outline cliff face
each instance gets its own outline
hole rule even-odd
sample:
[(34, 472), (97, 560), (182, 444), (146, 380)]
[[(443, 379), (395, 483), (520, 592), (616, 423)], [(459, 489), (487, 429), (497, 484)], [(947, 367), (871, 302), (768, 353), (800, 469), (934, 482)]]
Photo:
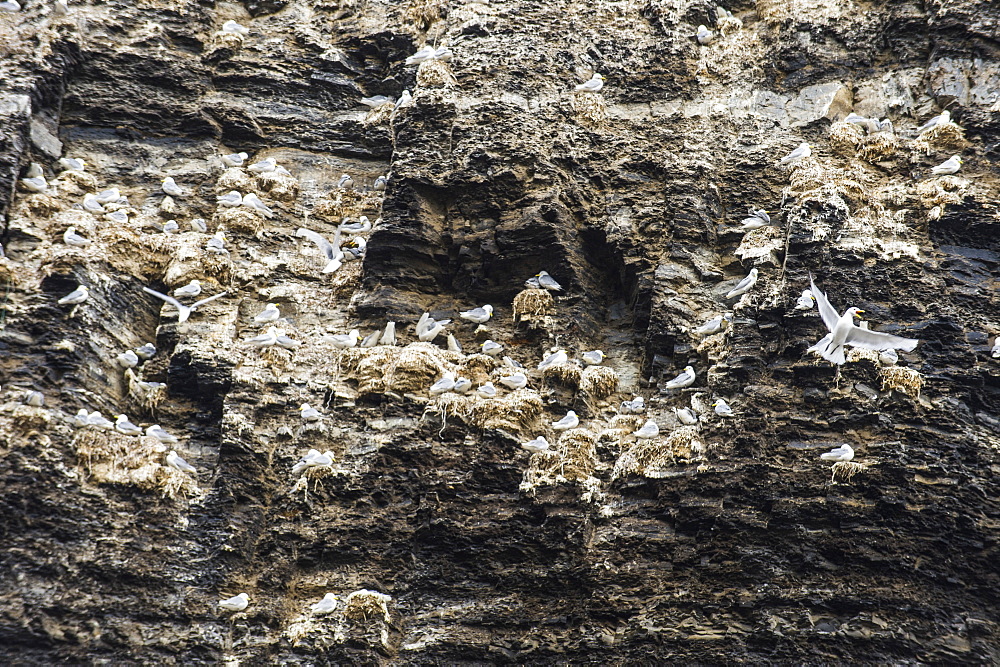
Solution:
[[(5, 217), (0, 275), (0, 476), (0, 659), (5, 662), (335, 663), (849, 661), (1000, 662), (997, 561), (1000, 369), (989, 345), (1000, 330), (997, 149), (1000, 138), (1000, 15), (990, 1), (859, 3), (811, 0), (740, 2), (728, 6), (736, 22), (706, 2), (316, 2), (94, 2), (57, 14), (48, 3), (26, 0), (22, 12), (0, 14), (0, 210)], [(863, 352), (838, 370), (805, 350), (826, 332), (817, 313), (793, 309), (811, 271), (838, 311), (859, 305), (874, 328), (922, 340), (895, 365)], [(503, 373), (476, 349), (488, 337), (529, 368), (529, 388), (490, 399), (426, 394), (445, 369), (484, 382)], [(343, 216), (377, 218), (363, 259), (322, 274), (324, 260), (295, 236), (301, 226), (332, 237)], [(553, 345), (577, 353), (601, 347), (619, 378), (616, 394), (574, 366), (543, 374), (534, 368)], [(72, 424), (81, 407), (164, 427), (181, 438), (173, 445)], [(514, 318), (522, 282), (545, 269), (563, 284), (548, 316)], [(229, 291), (182, 322), (140, 287), (170, 290), (200, 279), (207, 295)], [(257, 349), (245, 341), (266, 330), (252, 319), (270, 301), (278, 304), (297, 349)], [(397, 320), (401, 345), (340, 351), (328, 335), (382, 328)], [(446, 318), (465, 355), (416, 341), (413, 325), (424, 311)], [(82, 209), (83, 197), (115, 186), (127, 199), (125, 224)], [(222, 168), (218, 155), (240, 151), (277, 161), (291, 176)], [(275, 215), (216, 205), (216, 194), (257, 192)], [(297, 477), (290, 469), (310, 448), (333, 452), (334, 464)], [(403, 64), (425, 42), (452, 47), (450, 63)], [(158, 354), (127, 374), (114, 357), (149, 340)], [(832, 471), (817, 455), (846, 441), (857, 451), (853, 464)], [(413, 105), (366, 110), (359, 98), (413, 91)], [(48, 189), (34, 194), (17, 184), (32, 161), (43, 165)], [(894, 134), (839, 122), (850, 112), (893, 121)], [(768, 209), (774, 225), (743, 233), (738, 225), (749, 207)], [(457, 319), (457, 312), (487, 303), (497, 310), (483, 329)], [(693, 400), (710, 407), (699, 424), (684, 427), (674, 414)], [(700, 338), (693, 328), (726, 311), (734, 320), (722, 333)], [(664, 384), (690, 363), (699, 375), (691, 389), (670, 390)], [(547, 426), (571, 408), (582, 427), (560, 437)], [(916, 127), (945, 108), (956, 123), (919, 136)], [(251, 599), (245, 612), (219, 612), (217, 601), (244, 591)], [(199, 469), (193, 476), (162, 465), (170, 447)], [(544, 432), (555, 452), (529, 455), (517, 445)], [(724, 296), (754, 266), (761, 279), (744, 297)], [(616, 415), (620, 401), (645, 396), (647, 416)], [(930, 169), (955, 153), (965, 162), (955, 175), (930, 176)], [(595, 71), (608, 78), (599, 94), (571, 92)], [(649, 445), (630, 435), (648, 416), (661, 430)], [(78, 307), (55, 303), (80, 283), (92, 292)], [(813, 155), (789, 167), (777, 160), (804, 141)], [(84, 158), (86, 172), (59, 175), (62, 156)], [(724, 31), (708, 46), (693, 38), (699, 23)], [(327, 592), (339, 597), (332, 614), (309, 612)], [(79, 248), (62, 242), (70, 225), (93, 243)], [(210, 235), (225, 230), (226, 253), (205, 251)], [(722, 396), (737, 414), (724, 420), (709, 405)], [(159, 188), (167, 175), (186, 192), (170, 199)], [(302, 421), (300, 403), (322, 409), (320, 422)], [(250, 27), (247, 36), (221, 31), (227, 19)], [(28, 389), (45, 394), (41, 408), (23, 403)], [(336, 188), (342, 173), (352, 174), (355, 190)], [(385, 192), (370, 187), (388, 173)]]

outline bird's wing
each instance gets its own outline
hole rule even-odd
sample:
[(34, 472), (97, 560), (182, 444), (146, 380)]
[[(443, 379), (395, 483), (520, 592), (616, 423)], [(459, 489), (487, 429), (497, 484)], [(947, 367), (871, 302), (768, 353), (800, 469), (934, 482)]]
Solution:
[(828, 300), (825, 294), (815, 286), (811, 272), (809, 275), (811, 292), (816, 300), (818, 309), (821, 315), (822, 320), (831, 333), (839, 320), (839, 316)]
[(205, 299), (200, 300), (194, 303), (190, 308), (193, 311), (202, 306), (213, 301), (222, 297), (228, 294), (228, 291), (224, 291), (212, 296)]
[[(315, 243), (320, 250), (324, 253), (328, 260), (334, 259), (335, 254), (333, 246), (322, 236), (314, 231), (303, 228), (297, 228), (296, 237), (304, 237)], [(339, 229), (337, 238), (339, 244)]]
[(874, 350), (880, 350), (901, 349), (905, 351), (912, 351), (918, 344), (920, 340), (906, 338), (852, 326), (847, 335), (845, 343), (858, 347)]
[(176, 307), (179, 311), (183, 311), (187, 307), (182, 305), (181, 303), (174, 298), (144, 286), (142, 289), (146, 292)]

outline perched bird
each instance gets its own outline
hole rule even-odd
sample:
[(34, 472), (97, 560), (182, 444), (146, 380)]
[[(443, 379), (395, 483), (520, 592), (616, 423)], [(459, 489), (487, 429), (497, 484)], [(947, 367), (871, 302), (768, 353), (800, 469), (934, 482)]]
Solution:
[(278, 332), (277, 327), (270, 326), (265, 332), (256, 336), (250, 338), (246, 340), (252, 347), (261, 348), (272, 347), (277, 344)]
[(176, 220), (170, 220), (164, 224), (162, 230), (165, 233), (177, 233), (179, 230), (179, 225)]
[(183, 305), (174, 298), (151, 289), (147, 287), (142, 287), (144, 291), (174, 306), (178, 311), (178, 324), (186, 322), (192, 313), (200, 307), (218, 299), (228, 294), (228, 291), (224, 291), (210, 297), (198, 301), (188, 307)]
[(342, 266), (343, 253), (340, 249), (340, 242), (341, 234), (339, 229), (335, 232), (334, 241), (332, 244), (321, 235), (311, 230), (303, 228), (298, 228), (295, 236), (307, 238), (314, 243), (325, 257), (326, 263), (321, 273), (333, 273)]
[(525, 367), (519, 362), (515, 360), (510, 357), (505, 355), (502, 360), (505, 366), (510, 368), (519, 369), (524, 369)]
[(89, 425), (106, 430), (110, 430), (114, 428), (115, 424), (106, 418), (98, 411), (94, 411), (89, 414), (87, 420)]
[(1000, 358), (1000, 336), (997, 336), (994, 341), (994, 345), (991, 351), (992, 358)]
[(139, 356), (133, 350), (127, 350), (116, 357), (118, 364), (125, 368), (133, 368), (139, 364)]
[(655, 421), (651, 420), (648, 420), (639, 430), (635, 431), (633, 435), (638, 439), (651, 439), (656, 437), (659, 433), (659, 428)]
[(412, 96), (409, 90), (404, 89), (401, 94), (399, 99), (395, 103), (393, 114), (394, 117), (396, 113), (402, 109), (410, 106), (414, 104)]
[(944, 110), (940, 115), (934, 117), (929, 120), (917, 130), (917, 134), (920, 135), (940, 125), (943, 125), (951, 122), (950, 112), (948, 110)]
[(254, 317), (254, 322), (258, 324), (264, 324), (276, 321), (280, 318), (280, 311), (276, 303), (268, 303), (264, 309)]
[(679, 389), (688, 387), (692, 385), (696, 378), (696, 374), (692, 366), (688, 365), (684, 369), (678, 376), (668, 382), (664, 385), (666, 389)]
[(348, 260), (359, 259), (363, 257), (367, 247), (367, 242), (363, 237), (357, 236), (351, 240), (347, 246), (347, 251), (344, 258)]
[(141, 428), (130, 421), (127, 416), (123, 414), (116, 415), (115, 430), (125, 435), (135, 436), (136, 435), (142, 435), (143, 432)]
[(472, 387), (472, 383), (470, 379), (459, 377), (455, 382), (454, 386), (452, 389), (453, 392), (460, 394), (465, 394), (469, 392)]
[(155, 346), (151, 343), (146, 343), (139, 347), (134, 350), (137, 356), (142, 359), (147, 360), (151, 358), (156, 355), (156, 350)]
[(292, 471), (293, 475), (299, 475), (309, 468), (314, 467), (328, 466), (333, 464), (333, 455), (331, 451), (321, 453), (315, 449), (310, 449), (306, 455), (300, 458), (298, 462), (293, 466)]
[(840, 366), (846, 362), (844, 345), (849, 345), (874, 350), (902, 349), (911, 352), (917, 345), (919, 341), (861, 328), (854, 325), (853, 318), (859, 317), (863, 310), (855, 307), (849, 308), (842, 316), (838, 315), (823, 292), (816, 287), (810, 274), (810, 285), (823, 321), (830, 332), (807, 351), (816, 352), (825, 359)]
[(91, 244), (91, 240), (85, 238), (77, 233), (75, 227), (71, 226), (64, 232), (63, 237), (64, 243), (71, 246), (84, 247)]
[(703, 25), (698, 25), (696, 36), (698, 43), (702, 45), (709, 45), (715, 40), (715, 33)]
[(167, 177), (163, 179), (161, 187), (162, 191), (166, 194), (175, 197), (184, 197), (185, 195), (184, 191), (178, 186), (172, 177)]
[(270, 157), (250, 165), (249, 165), (248, 170), (254, 173), (269, 173), (275, 171), (277, 164), (275, 157)]
[(265, 204), (255, 193), (249, 193), (244, 195), (242, 201), (242, 206), (250, 208), (255, 211), (262, 213), (265, 217), (269, 218), (273, 217), (274, 213), (272, 209)]
[(453, 334), (449, 333), (447, 335), (447, 349), (452, 352), (455, 352), (460, 354), (463, 353), (463, 349), (461, 343), (457, 340)]
[(488, 339), (481, 344), (481, 349), (484, 355), (485, 354), (492, 357), (498, 357), (503, 351), (503, 346), (493, 341)]
[(352, 329), (349, 334), (338, 334), (330, 336), (324, 338), (330, 342), (335, 347), (341, 350), (355, 347), (357, 345), (360, 335), (359, 330), (356, 329)]
[(549, 444), (543, 436), (539, 436), (532, 440), (521, 444), (521, 448), (533, 454), (548, 450)]
[(116, 203), (122, 198), (119, 190), (116, 186), (100, 192), (94, 198), (103, 205), (112, 203)]
[(624, 401), (620, 404), (619, 411), (620, 414), (642, 414), (646, 409), (644, 398), (641, 396), (635, 396), (632, 400)]
[(322, 600), (310, 606), (312, 614), (317, 615), (321, 615), (328, 614), (335, 610), (338, 600), (337, 596), (333, 593), (327, 593)]
[(224, 207), (237, 207), (243, 204), (243, 195), (239, 192), (234, 190), (222, 195), (218, 195), (216, 198), (218, 205)]
[(361, 215), (357, 223), (342, 223), (339, 228), (342, 232), (346, 232), (354, 234), (366, 233), (372, 230), (373, 225), (367, 216)]
[(163, 443), (173, 444), (178, 442), (178, 438), (168, 432), (159, 425), (155, 424), (146, 428), (146, 435), (154, 438)]
[(780, 164), (786, 164), (796, 162), (802, 159), (808, 158), (811, 154), (811, 148), (807, 142), (803, 142), (798, 147), (782, 158), (781, 157)]
[(60, 305), (65, 305), (69, 304), (73, 305), (85, 302), (89, 297), (89, 287), (80, 284), (73, 292), (61, 298), (56, 302)]
[(569, 410), (566, 415), (557, 421), (552, 422), (552, 428), (557, 431), (563, 431), (575, 428), (579, 425), (579, 418), (573, 410)]
[(428, 393), (432, 396), (436, 396), (451, 391), (455, 385), (455, 375), (451, 372), (445, 372), (443, 378), (433, 383), (429, 389)]
[(492, 315), (494, 310), (492, 305), (487, 305), (480, 307), (478, 307), (471, 310), (460, 312), (460, 317), (474, 323), (481, 324), (487, 322)]
[(35, 162), (31, 162), (27, 171), (24, 178), (37, 178), (43, 176), (44, 172), (42, 167), (39, 163)]
[(749, 231), (769, 225), (771, 221), (770, 217), (766, 210), (762, 209), (755, 210), (751, 209), (751, 214), (746, 218), (744, 218), (741, 222), (743, 232)]
[(723, 417), (730, 417), (735, 415), (725, 400), (720, 398), (712, 404), (714, 408), (716, 414)]
[(197, 472), (196, 468), (187, 462), (173, 450), (169, 450), (166, 456), (166, 461), (169, 466), (179, 471), (194, 474)]
[(104, 211), (104, 207), (94, 194), (85, 194), (83, 201), (83, 206), (84, 210), (94, 213), (102, 212)]
[(340, 178), (337, 183), (337, 187), (341, 189), (352, 189), (354, 186), (354, 182), (352, 178), (349, 174), (344, 173)]
[(85, 161), (77, 158), (64, 158), (59, 158), (58, 162), (59, 166), (63, 168), (64, 171), (84, 171), (86, 166)]
[(373, 108), (381, 106), (385, 104), (391, 104), (395, 102), (393, 98), (381, 95), (377, 95), (370, 97), (363, 98), (359, 101), (364, 105)]
[(537, 370), (543, 370), (551, 366), (562, 364), (567, 362), (568, 358), (568, 353), (564, 349), (560, 349), (555, 352), (548, 355), (537, 365)]
[(601, 350), (594, 350), (585, 352), (581, 356), (581, 358), (586, 365), (600, 365), (606, 357), (605, 353)]
[(228, 254), (228, 250), (225, 248), (226, 238), (223, 231), (220, 230), (215, 233), (212, 238), (207, 241), (205, 249), (214, 254)]
[(386, 326), (379, 340), (379, 344), (382, 345), (392, 346), (396, 345), (396, 321), (387, 321)]
[(879, 131), (879, 123), (876, 119), (872, 119), (861, 116), (853, 112), (851, 112), (844, 120), (843, 122), (858, 125), (866, 129), (869, 134)]
[(202, 291), (202, 287), (200, 281), (196, 279), (192, 279), (188, 284), (174, 290), (173, 293), (175, 297), (186, 297), (190, 296), (192, 297), (200, 295)]
[(442, 45), (435, 50), (434, 57), (435, 60), (439, 60), (443, 62), (448, 62), (452, 59), (453, 55), (452, 51), (448, 46)]
[(494, 385), (490, 382), (486, 382), (477, 389), (476, 394), (481, 398), (494, 398), (497, 394), (497, 390)]
[(359, 347), (366, 349), (372, 348), (378, 345), (378, 340), (381, 333), (380, 330), (376, 330), (363, 338), (359, 344)]
[(947, 160), (931, 169), (932, 174), (937, 175), (944, 175), (953, 174), (959, 171), (963, 163), (959, 155), (953, 155)]
[(48, 189), (48, 184), (44, 176), (39, 176), (35, 177), (29, 177), (20, 179), (20, 184), (27, 190), (36, 193), (43, 193)]
[(591, 79), (575, 87), (575, 92), (581, 92), (596, 93), (602, 90), (606, 77), (598, 73), (594, 73)]
[(242, 167), (244, 163), (250, 156), (245, 152), (222, 155), (221, 159), (224, 165), (228, 167)]
[(692, 425), (697, 424), (698, 418), (694, 411), (686, 407), (678, 409), (677, 407), (673, 408), (676, 418), (684, 425)]
[(228, 20), (223, 24), (222, 29), (223, 32), (245, 35), (249, 34), (249, 29), (246, 27), (233, 20)]
[(898, 361), (898, 353), (893, 349), (888, 350), (879, 350), (879, 360), (882, 365), (888, 366), (895, 365)]
[(732, 313), (726, 313), (714, 317), (708, 320), (702, 325), (694, 329), (694, 333), (700, 336), (706, 336), (715, 334), (725, 329), (732, 320)]
[(815, 299), (810, 289), (805, 289), (798, 299), (795, 306), (795, 310), (812, 310)]
[(34, 407), (43, 407), (45, 402), (45, 397), (40, 391), (29, 391), (25, 396), (23, 400), (24, 404)]
[(249, 597), (245, 592), (238, 595), (219, 602), (218, 605), (222, 610), (236, 612), (242, 611), (246, 609), (249, 603)]
[(894, 133), (894, 129), (893, 124), (887, 117), (878, 122), (878, 132), (883, 132)]
[(758, 275), (758, 271), (756, 268), (752, 268), (747, 276), (742, 280), (730, 291), (726, 295), (726, 299), (742, 295), (752, 289), (757, 281)]
[(385, 191), (387, 184), (387, 179), (385, 175), (381, 175), (377, 177), (372, 186), (372, 189), (376, 191)]
[(540, 288), (552, 291), (560, 291), (564, 288), (545, 271), (541, 271), (536, 277), (538, 280), (538, 284)]
[(117, 210), (106, 214), (104, 218), (119, 225), (126, 225), (129, 221), (129, 217), (127, 213), (121, 210)]
[(499, 381), (502, 384), (512, 390), (516, 390), (526, 387), (528, 379), (526, 375), (522, 372), (517, 372), (512, 375), (501, 377)]
[(313, 408), (307, 403), (302, 403), (299, 409), (301, 418), (307, 422), (315, 422), (322, 419), (322, 414), (317, 409)]
[(286, 335), (279, 330), (278, 334), (275, 341), (278, 346), (287, 349), (295, 349), (301, 346), (302, 342), (294, 339)]
[(821, 459), (826, 461), (843, 462), (850, 462), (854, 457), (854, 449), (848, 444), (844, 444), (831, 450), (831, 451), (821, 454)]
[(0, 11), (13, 13), (17, 12), (21, 10), (21, 6), (17, 0), (5, 0), (2, 2), (0, 2)]
[(418, 321), (416, 329), (418, 340), (424, 342), (432, 342), (444, 329), (447, 325), (451, 323), (451, 320), (439, 320), (435, 321), (429, 314), (425, 312)]
[(435, 59), (436, 48), (430, 45), (425, 45), (414, 54), (406, 58), (405, 63), (407, 65), (419, 64), (425, 61)]
[(73, 418), (74, 425), (80, 428), (85, 427), (89, 425), (88, 418), (88, 411), (84, 408), (80, 408), (76, 414)]

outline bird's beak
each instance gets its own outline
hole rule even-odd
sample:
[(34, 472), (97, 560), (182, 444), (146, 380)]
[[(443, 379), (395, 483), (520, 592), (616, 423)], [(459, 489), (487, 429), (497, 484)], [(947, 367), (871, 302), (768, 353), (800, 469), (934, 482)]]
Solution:
[(860, 309), (855, 312), (855, 317), (860, 317), (861, 313), (862, 313), (866, 312)]

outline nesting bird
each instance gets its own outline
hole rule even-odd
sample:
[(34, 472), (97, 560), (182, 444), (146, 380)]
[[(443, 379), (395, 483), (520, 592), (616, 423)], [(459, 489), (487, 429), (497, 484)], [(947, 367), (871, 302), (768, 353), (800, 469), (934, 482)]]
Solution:
[(141, 428), (130, 421), (127, 416), (123, 414), (118, 414), (114, 426), (117, 431), (125, 435), (135, 436), (144, 434)]
[(521, 444), (521, 448), (533, 454), (548, 450), (549, 444), (543, 436), (539, 436), (534, 439)]
[(128, 350), (116, 356), (116, 362), (124, 368), (133, 368), (137, 366), (140, 360), (136, 352)]
[(557, 431), (563, 431), (575, 428), (579, 425), (579, 418), (573, 410), (569, 410), (565, 416), (551, 424), (553, 429)]
[(841, 462), (850, 462), (854, 457), (854, 449), (848, 444), (844, 444), (831, 450), (831, 451), (821, 454), (821, 459), (826, 461)]
[(220, 156), (224, 166), (237, 168), (243, 166), (244, 162), (249, 158), (248, 154), (244, 152), (229, 154)]
[(249, 597), (245, 592), (238, 595), (219, 602), (218, 605), (224, 611), (238, 612), (246, 609), (249, 603)]
[(568, 353), (564, 349), (560, 349), (548, 355), (537, 365), (537, 370), (543, 370), (551, 366), (562, 364), (567, 362), (568, 358)]
[(575, 87), (575, 92), (581, 92), (596, 93), (602, 91), (606, 77), (600, 74), (595, 72), (591, 79)]
[(732, 410), (725, 400), (720, 398), (713, 405), (716, 414), (723, 417), (731, 417), (735, 415)]
[(732, 320), (732, 313), (727, 313), (713, 317), (700, 326), (694, 329), (694, 333), (700, 336), (706, 336), (715, 334), (723, 330)]
[(697, 29), (696, 36), (698, 43), (702, 45), (709, 45), (715, 40), (715, 33), (703, 25), (699, 25)]
[(432, 384), (428, 391), (431, 396), (436, 396), (453, 390), (455, 386), (456, 382), (454, 373), (450, 372), (445, 372), (443, 378)]
[(582, 353), (581, 357), (582, 361), (589, 366), (602, 364), (607, 355), (601, 350), (593, 350)]
[(58, 305), (73, 305), (85, 302), (89, 297), (89, 287), (80, 284), (75, 290), (57, 301)]
[(175, 197), (184, 197), (185, 195), (184, 191), (178, 186), (172, 177), (167, 177), (163, 179), (161, 186), (162, 191), (166, 194)]
[(651, 439), (656, 437), (659, 433), (659, 428), (656, 422), (652, 420), (647, 420), (644, 425), (632, 434), (638, 439)]
[(322, 414), (317, 409), (313, 408), (307, 403), (302, 403), (299, 409), (300, 415), (304, 422), (315, 422), (322, 419)]
[(503, 350), (503, 346), (493, 341), (488, 339), (481, 344), (481, 349), (484, 354), (493, 357), (499, 356)]
[(63, 240), (67, 245), (79, 247), (84, 247), (91, 244), (90, 240), (78, 234), (75, 227), (71, 226), (63, 233)]
[(280, 310), (276, 303), (268, 303), (264, 309), (254, 317), (254, 322), (258, 324), (264, 324), (276, 321), (280, 318)]
[(187, 462), (173, 450), (170, 450), (166, 456), (166, 461), (169, 466), (179, 471), (193, 474), (197, 472), (196, 468)]
[(953, 174), (959, 171), (963, 163), (959, 155), (953, 155), (947, 160), (931, 169), (932, 174), (937, 175), (946, 175)]
[(673, 379), (667, 382), (664, 386), (667, 389), (679, 389), (688, 387), (692, 385), (696, 378), (696, 373), (692, 366), (687, 365), (682, 372)]
[(148, 427), (145, 432), (147, 436), (152, 437), (163, 443), (170, 444), (174, 444), (178, 442), (178, 438), (164, 429), (159, 424), (155, 424)]
[(758, 271), (756, 268), (752, 268), (747, 276), (736, 285), (731, 291), (726, 294), (727, 299), (742, 295), (750, 290), (756, 284), (758, 277)]
[(338, 599), (334, 593), (327, 593), (322, 600), (310, 606), (311, 614), (318, 615), (330, 614), (336, 607)]
[(810, 289), (805, 289), (798, 299), (795, 306), (795, 310), (811, 310), (815, 301), (815, 298)]
[(780, 164), (786, 164), (793, 163), (811, 156), (811, 147), (807, 142), (803, 142), (795, 149), (781, 159)]
[(488, 304), (481, 307), (478, 307), (471, 310), (459, 312), (461, 318), (478, 324), (482, 324), (488, 321), (493, 313), (493, 306)]
[(500, 378), (499, 382), (505, 386), (512, 390), (517, 390), (525, 387), (528, 381), (527, 377), (524, 373), (519, 371), (509, 376), (504, 376)]

